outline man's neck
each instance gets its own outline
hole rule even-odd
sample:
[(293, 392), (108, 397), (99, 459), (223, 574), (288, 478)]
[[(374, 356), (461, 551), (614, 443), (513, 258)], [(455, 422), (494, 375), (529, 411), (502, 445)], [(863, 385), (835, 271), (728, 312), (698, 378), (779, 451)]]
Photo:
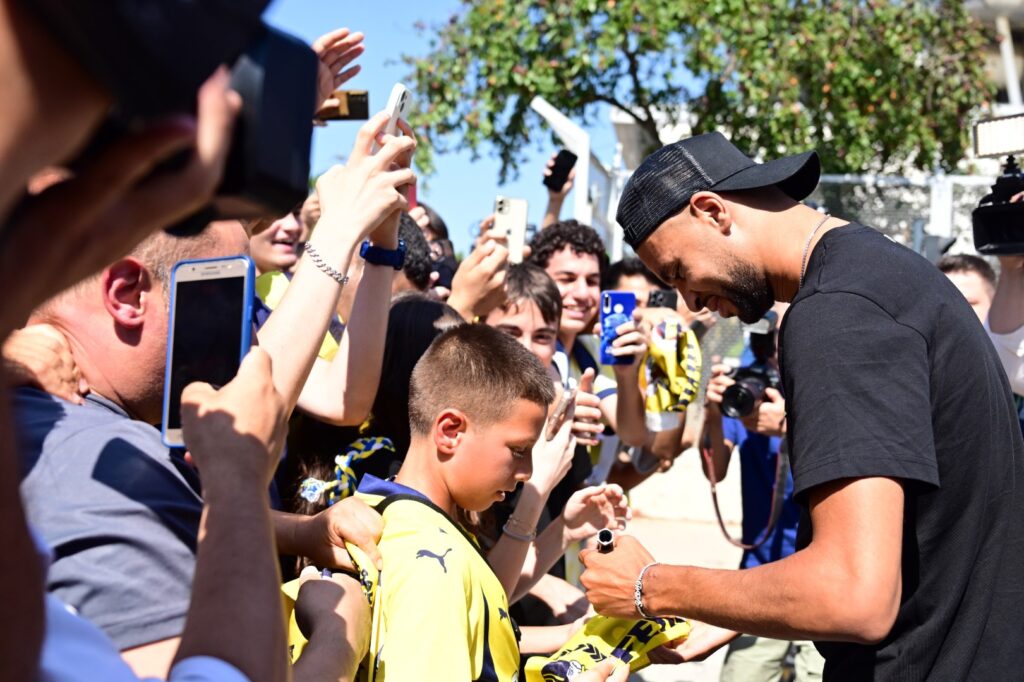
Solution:
[(765, 214), (761, 227), (766, 238), (763, 260), (769, 281), (776, 301), (791, 302), (799, 290), (802, 276), (814, 249), (825, 233), (848, 222), (844, 220), (824, 214), (802, 204), (784, 211)]
[(404, 461), (395, 479), (399, 483), (415, 490), (427, 497), (434, 504), (454, 518), (456, 514), (456, 505), (445, 483), (438, 473), (438, 455), (433, 443), (428, 440), (414, 436)]
[[(154, 421), (151, 416), (141, 414), (132, 401), (125, 398), (116, 388), (115, 382), (110, 379), (106, 366), (107, 356), (97, 350), (89, 338), (77, 334), (75, 329), (56, 318), (39, 317), (29, 321), (49, 323), (63, 334), (69, 345), (73, 359), (79, 370), (81, 376), (89, 386), (89, 392), (99, 395), (120, 407), (133, 419), (153, 423), (159, 421), (159, 415)], [(117, 361), (112, 356), (111, 361)]]
[(559, 330), (557, 336), (558, 340), (563, 346), (566, 352), (567, 353), (571, 353), (572, 348), (578, 335), (578, 334), (569, 331)]

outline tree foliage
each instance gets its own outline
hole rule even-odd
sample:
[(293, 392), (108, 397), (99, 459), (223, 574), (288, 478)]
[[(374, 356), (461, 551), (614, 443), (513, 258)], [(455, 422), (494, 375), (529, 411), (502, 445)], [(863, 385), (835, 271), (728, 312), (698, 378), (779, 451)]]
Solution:
[(430, 172), (433, 151), (492, 146), (501, 160), (501, 180), (515, 172), (525, 147), (543, 125), (528, 103), (538, 94), (574, 119), (591, 121), (600, 102), (620, 109), (635, 119), (652, 149), (658, 145), (656, 113), (673, 123), (683, 116), (696, 133), (720, 129), (749, 154), (769, 156), (817, 147), (828, 172), (901, 172), (913, 168), (955, 167), (969, 143), (970, 117), (993, 93), (984, 73), (982, 50), (989, 37), (958, 0), (672, 0), (464, 0), (462, 8), (443, 26), (419, 28), (432, 34), (428, 55), (406, 58), (421, 104), (410, 120), (424, 137), (417, 165)]

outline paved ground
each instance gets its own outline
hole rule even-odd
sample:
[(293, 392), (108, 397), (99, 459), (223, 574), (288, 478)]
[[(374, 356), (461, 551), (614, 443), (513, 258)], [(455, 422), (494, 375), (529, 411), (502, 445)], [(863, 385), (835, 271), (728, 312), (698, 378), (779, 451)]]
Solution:
[[(628, 529), (661, 561), (719, 568), (735, 568), (739, 563), (741, 551), (727, 542), (722, 535), (714, 516), (709, 487), (701, 472), (698, 454), (692, 450), (683, 454), (670, 472), (656, 476), (635, 490), (630, 499), (638, 516)], [(655, 682), (717, 682), (724, 655), (723, 649), (706, 661), (672, 666), (652, 666), (629, 679), (634, 681)], [(734, 458), (724, 483), (719, 486), (719, 497), (728, 528), (735, 537), (739, 535), (740, 506), (738, 458)]]

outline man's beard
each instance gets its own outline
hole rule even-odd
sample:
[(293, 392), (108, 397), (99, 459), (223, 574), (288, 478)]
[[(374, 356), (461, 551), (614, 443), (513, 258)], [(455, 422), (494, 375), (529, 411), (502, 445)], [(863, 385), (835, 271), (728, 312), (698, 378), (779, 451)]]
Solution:
[(759, 275), (755, 268), (745, 263), (738, 263), (730, 269), (730, 284), (726, 287), (726, 296), (737, 309), (737, 315), (743, 323), (750, 324), (757, 322), (774, 304), (774, 297), (767, 279)]

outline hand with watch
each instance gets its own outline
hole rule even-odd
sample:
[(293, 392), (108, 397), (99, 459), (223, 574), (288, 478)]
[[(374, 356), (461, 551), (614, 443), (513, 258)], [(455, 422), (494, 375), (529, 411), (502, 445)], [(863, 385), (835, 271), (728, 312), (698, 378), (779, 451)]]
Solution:
[[(306, 247), (306, 253), (317, 268), (340, 283), (344, 283), (350, 260), (366, 239), (371, 239), (372, 245), (368, 247), (371, 258), (386, 260), (391, 264), (398, 258), (398, 253), (388, 256), (377, 251), (401, 251), (396, 235), (400, 213), (409, 208), (404, 189), (417, 180), (410, 166), (416, 143), (412, 131), (404, 121), (397, 122), (403, 136), (391, 136), (383, 133), (389, 117), (382, 111), (361, 127), (347, 164), (333, 166), (317, 180), (316, 187), (322, 215)], [(371, 150), (376, 141), (381, 147), (375, 155)]]

